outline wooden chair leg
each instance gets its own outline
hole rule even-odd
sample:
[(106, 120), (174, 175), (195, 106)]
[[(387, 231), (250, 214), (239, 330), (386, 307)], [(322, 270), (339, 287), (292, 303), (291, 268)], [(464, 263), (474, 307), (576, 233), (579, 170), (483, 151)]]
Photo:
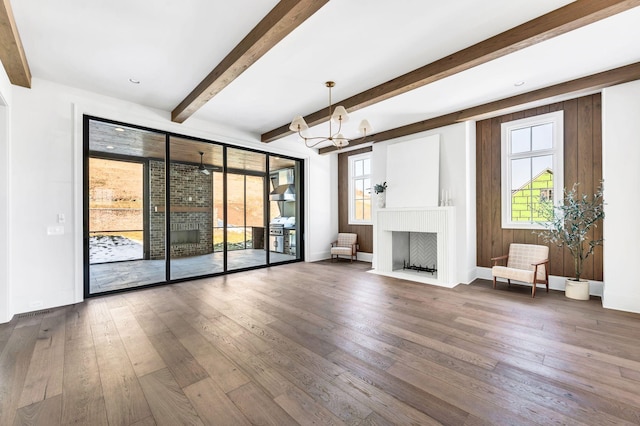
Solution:
[(546, 292), (549, 292), (549, 280), (548, 263), (545, 267), (545, 276)]
[(511, 284), (510, 279), (507, 279), (508, 283), (508, 287), (510, 287)]
[(536, 281), (534, 281), (532, 287), (532, 298), (536, 297), (535, 296), (536, 290)]
[(493, 280), (493, 287), (495, 290), (496, 286), (496, 278), (494, 275)]

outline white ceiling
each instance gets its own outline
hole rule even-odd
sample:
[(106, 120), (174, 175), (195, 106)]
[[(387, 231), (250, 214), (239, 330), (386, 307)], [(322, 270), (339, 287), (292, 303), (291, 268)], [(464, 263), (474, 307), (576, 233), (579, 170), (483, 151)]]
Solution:
[[(572, 2), (567, 0), (449, 0), (331, 0), (198, 111), (193, 117), (227, 124), (252, 133), (259, 139), (261, 134), (287, 123), (296, 115), (305, 115), (327, 106), (328, 93), (323, 82), (334, 79), (333, 101), (341, 100), (439, 59)], [(187, 95), (276, 4), (277, 0), (236, 0), (229, 2), (206, 0), (12, 0), (12, 8), (33, 76), (169, 111), (173, 110)], [(630, 10), (353, 113), (344, 135), (355, 138), (359, 119), (367, 117), (377, 132), (385, 130), (624, 65), (640, 61), (640, 6)], [(130, 77), (141, 81), (137, 86), (129, 82)], [(515, 81), (525, 81), (524, 86), (514, 87)], [(322, 129), (311, 129), (315, 133), (323, 133)]]

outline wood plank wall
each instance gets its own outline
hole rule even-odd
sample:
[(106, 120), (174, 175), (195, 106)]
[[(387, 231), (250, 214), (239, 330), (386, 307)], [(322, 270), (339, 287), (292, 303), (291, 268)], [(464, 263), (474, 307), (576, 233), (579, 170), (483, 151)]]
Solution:
[[(477, 141), (477, 266), (491, 267), (490, 258), (507, 253), (511, 242), (545, 244), (529, 230), (501, 229), (501, 123), (560, 110), (564, 110), (564, 186), (570, 188), (575, 181), (579, 183), (579, 192), (593, 195), (602, 179), (602, 169), (601, 96), (599, 93), (583, 97), (480, 121), (476, 123)], [(573, 259), (567, 250), (550, 245), (550, 271), (552, 275), (570, 277), (574, 276)], [(602, 247), (598, 247), (593, 255), (587, 261), (584, 266), (583, 278), (602, 281), (603, 277)], [(602, 225), (594, 230), (593, 238), (602, 238)]]
[(358, 234), (359, 251), (369, 253), (373, 253), (373, 225), (350, 225), (348, 222), (348, 206), (349, 202), (348, 197), (348, 181), (349, 177), (348, 170), (348, 157), (352, 155), (356, 155), (372, 151), (371, 146), (361, 149), (338, 154), (338, 193), (339, 223), (339, 232), (346, 232)]

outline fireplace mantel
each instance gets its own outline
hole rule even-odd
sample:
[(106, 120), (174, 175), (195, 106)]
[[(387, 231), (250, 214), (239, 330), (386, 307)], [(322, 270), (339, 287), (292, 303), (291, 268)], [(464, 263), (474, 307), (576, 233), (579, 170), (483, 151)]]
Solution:
[[(445, 207), (403, 208), (377, 209), (374, 225), (374, 268), (373, 273), (451, 288), (458, 284), (456, 273), (456, 249), (455, 206)], [(437, 234), (437, 277), (432, 277), (429, 273), (393, 269), (393, 255), (392, 232), (421, 232)]]

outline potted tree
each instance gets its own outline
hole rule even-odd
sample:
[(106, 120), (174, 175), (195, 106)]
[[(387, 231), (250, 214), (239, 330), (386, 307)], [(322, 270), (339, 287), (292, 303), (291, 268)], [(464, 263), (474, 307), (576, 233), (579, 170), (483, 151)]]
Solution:
[(565, 295), (570, 298), (582, 300), (589, 300), (589, 281), (581, 278), (584, 262), (593, 252), (596, 246), (602, 245), (603, 239), (591, 239), (589, 233), (592, 228), (597, 226), (598, 222), (604, 219), (604, 209), (602, 184), (591, 198), (585, 194), (577, 195), (577, 188), (578, 184), (574, 184), (571, 190), (565, 190), (563, 203), (554, 207), (553, 201), (540, 202), (541, 215), (548, 220), (544, 224), (546, 231), (536, 232), (542, 240), (560, 247), (567, 247), (574, 260), (574, 278), (567, 278), (565, 286)]

